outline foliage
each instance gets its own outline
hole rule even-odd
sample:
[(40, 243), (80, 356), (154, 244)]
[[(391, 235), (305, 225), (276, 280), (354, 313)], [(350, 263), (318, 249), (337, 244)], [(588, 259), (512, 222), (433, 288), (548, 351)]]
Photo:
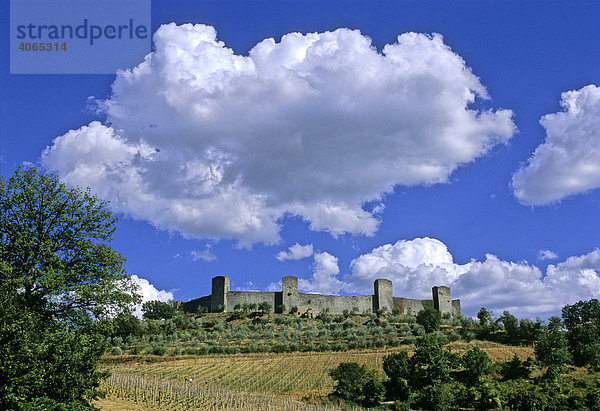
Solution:
[(506, 362), (501, 365), (500, 369), (500, 373), (504, 380), (524, 379), (528, 379), (531, 374), (531, 363), (530, 359), (523, 361), (515, 354), (511, 360)]
[(464, 383), (468, 385), (476, 385), (481, 382), (481, 378), (491, 372), (491, 361), (486, 353), (478, 347), (472, 347), (462, 356), (461, 361), (464, 370), (462, 374)]
[(336, 382), (334, 390), (334, 396), (351, 401), (359, 403), (363, 400), (363, 387), (370, 377), (366, 367), (352, 362), (342, 362), (334, 369), (330, 370), (329, 374)]
[(571, 355), (568, 349), (568, 342), (564, 332), (558, 330), (554, 327), (543, 334), (539, 339), (535, 347), (535, 351), (536, 359), (544, 366), (556, 366), (560, 369), (565, 364), (571, 362)]
[(396, 400), (400, 400), (404, 401), (409, 399), (410, 391), (409, 382), (411, 378), (412, 368), (407, 351), (401, 351), (401, 352), (390, 354), (384, 358), (383, 369), (388, 378), (385, 385), (388, 398)]
[(441, 316), (440, 311), (433, 308), (425, 308), (418, 313), (416, 317), (417, 323), (423, 326), (426, 332), (429, 333), (439, 330), (441, 322)]
[(33, 168), (26, 170), (21, 168), (9, 179), (0, 178), (0, 366), (0, 409), (37, 408), (85, 408), (89, 400), (97, 395), (97, 387), (102, 376), (95, 368), (105, 348), (105, 337), (109, 331), (108, 323), (100, 319), (121, 311), (136, 299), (135, 288), (122, 268), (124, 258), (108, 245), (117, 221), (106, 208), (106, 203), (94, 196), (77, 188), (69, 188), (59, 182), (57, 176), (40, 174)]
[(518, 331), (519, 323), (518, 319), (514, 316), (508, 311), (504, 311), (502, 316), (498, 320), (502, 322), (508, 338), (512, 340), (516, 340), (519, 336)]
[(172, 303), (165, 302), (156, 300), (145, 302), (142, 306), (143, 317), (147, 319), (157, 320), (166, 319), (170, 319), (174, 317), (176, 313), (176, 311)]
[(569, 350), (573, 357), (573, 362), (577, 365), (591, 365), (596, 366), (600, 364), (600, 301), (596, 299), (586, 301), (580, 301), (574, 304), (563, 307), (562, 312), (562, 316), (564, 324), (567, 329), (567, 338), (569, 345)]
[(435, 380), (442, 383), (450, 380), (450, 371), (458, 366), (457, 357), (448, 350), (445, 350), (434, 335), (426, 335), (418, 342), (416, 351), (411, 360), (413, 378), (411, 384), (418, 388), (433, 384)]

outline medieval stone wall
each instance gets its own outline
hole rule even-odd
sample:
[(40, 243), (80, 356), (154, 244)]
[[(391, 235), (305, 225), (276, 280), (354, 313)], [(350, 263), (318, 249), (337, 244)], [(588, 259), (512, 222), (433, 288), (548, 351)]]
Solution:
[(380, 310), (390, 311), (394, 308), (398, 308), (402, 314), (410, 314), (415, 315), (427, 306), (436, 308), (443, 314), (450, 313), (461, 314), (460, 300), (451, 300), (450, 288), (443, 286), (432, 287), (432, 300), (411, 299), (398, 297), (393, 297), (393, 285), (391, 281), (386, 279), (377, 279), (374, 283), (374, 295), (347, 296), (298, 293), (298, 278), (291, 276), (282, 277), (282, 292), (236, 291), (230, 291), (229, 277), (223, 276), (213, 277), (212, 284), (212, 295), (182, 303), (184, 310), (194, 312), (200, 307), (208, 307), (210, 312), (232, 312), (236, 306), (255, 304), (257, 306), (264, 302), (268, 303), (274, 312), (290, 312), (293, 308), (299, 315), (315, 316), (323, 312), (328, 312), (332, 314), (341, 314), (345, 311), (351, 312), (368, 313)]

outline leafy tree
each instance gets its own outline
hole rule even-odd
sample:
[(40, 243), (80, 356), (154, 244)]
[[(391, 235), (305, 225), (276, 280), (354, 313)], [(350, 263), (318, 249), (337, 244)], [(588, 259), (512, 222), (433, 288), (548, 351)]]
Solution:
[(375, 372), (369, 371), (365, 366), (352, 362), (341, 363), (334, 369), (330, 370), (329, 374), (336, 382), (336, 384), (333, 395), (356, 403), (359, 403), (366, 407), (371, 407), (379, 404), (384, 399), (385, 389)]
[(562, 316), (564, 324), (567, 329), (567, 337), (569, 345), (569, 350), (573, 356), (573, 360), (576, 365), (598, 365), (600, 362), (600, 301), (596, 299), (586, 301), (580, 301), (574, 304), (563, 307), (562, 312)]
[(369, 373), (365, 366), (352, 362), (342, 362), (334, 369), (330, 370), (329, 374), (336, 382), (333, 395), (343, 399), (349, 400), (357, 403), (362, 401), (363, 387), (369, 378)]
[(508, 311), (504, 311), (503, 316), (497, 319), (503, 323), (507, 336), (509, 339), (513, 340), (517, 339), (519, 335), (518, 330), (519, 323), (518, 319), (514, 316)]
[(42, 175), (33, 168), (25, 170), (21, 168), (8, 180), (0, 179), (0, 303), (0, 409), (85, 407), (89, 399), (95, 397), (101, 376), (96, 370), (97, 363), (104, 349), (105, 336), (108, 331), (108, 323), (102, 319), (119, 312), (136, 300), (135, 287), (122, 268), (124, 258), (107, 244), (111, 239), (117, 221), (106, 208), (106, 203), (86, 191), (67, 187), (54, 175)]
[(521, 339), (533, 342), (538, 340), (541, 335), (543, 331), (543, 322), (538, 317), (535, 322), (529, 319), (521, 319), (519, 322), (519, 329), (518, 334)]
[(142, 306), (143, 317), (146, 319), (157, 320), (164, 320), (173, 318), (176, 312), (176, 310), (171, 303), (156, 300), (145, 302)]
[(113, 335), (125, 337), (131, 335), (138, 336), (142, 336), (142, 329), (141, 324), (139, 319), (129, 311), (124, 311), (116, 316), (113, 321), (115, 330)]
[(263, 314), (267, 314), (271, 312), (272, 307), (268, 302), (264, 301), (258, 305), (258, 310)]
[(416, 319), (417, 323), (423, 326), (426, 332), (429, 333), (439, 330), (441, 322), (441, 315), (439, 311), (434, 308), (429, 307), (422, 310), (417, 314)]
[(418, 388), (433, 384), (434, 380), (442, 383), (450, 380), (450, 371), (458, 366), (457, 356), (453, 354), (448, 350), (444, 350), (435, 335), (426, 335), (419, 341), (417, 349), (411, 360), (411, 364), (414, 372), (411, 384)]
[(465, 383), (469, 385), (475, 385), (480, 383), (482, 377), (490, 373), (491, 371), (491, 361), (486, 353), (478, 347), (472, 347), (462, 356), (461, 360), (464, 370), (462, 374)]
[(506, 362), (502, 363), (500, 369), (500, 373), (504, 380), (527, 379), (531, 376), (531, 362), (529, 358), (525, 361), (523, 361), (515, 354), (511, 360)]
[(407, 351), (402, 351), (396, 353), (390, 354), (385, 357), (383, 363), (383, 369), (388, 378), (385, 384), (388, 397), (393, 400), (406, 400), (409, 398), (410, 392), (409, 382), (411, 378), (412, 371), (412, 367)]
[(561, 369), (563, 365), (571, 361), (571, 355), (568, 349), (568, 342), (564, 332), (556, 330), (556, 327), (551, 327), (552, 331), (547, 331), (540, 337), (535, 347), (535, 351), (536, 359), (545, 367), (555, 366)]

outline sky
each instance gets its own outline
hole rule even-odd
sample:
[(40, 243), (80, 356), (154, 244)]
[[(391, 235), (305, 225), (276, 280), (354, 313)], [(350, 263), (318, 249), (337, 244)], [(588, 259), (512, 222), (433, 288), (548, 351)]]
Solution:
[(474, 316), (482, 305), (501, 316), (503, 309), (522, 317), (558, 315), (563, 305), (600, 296), (600, 55), (598, 50), (600, 2), (515, 1), (397, 2), (373, 1), (152, 1), (152, 54), (114, 74), (29, 75), (9, 73), (8, 1), (1, 4), (0, 168), (6, 179), (22, 164), (58, 174), (64, 183), (88, 188), (107, 201), (120, 220), (111, 245), (127, 259), (125, 267), (141, 288), (145, 299), (186, 300), (210, 294), (212, 276), (229, 275), (233, 290), (279, 290), (282, 275), (298, 275), (301, 291), (334, 294), (371, 294), (375, 278), (392, 279), (395, 297), (430, 298), (432, 285), (447, 285), (462, 303), (463, 314)]

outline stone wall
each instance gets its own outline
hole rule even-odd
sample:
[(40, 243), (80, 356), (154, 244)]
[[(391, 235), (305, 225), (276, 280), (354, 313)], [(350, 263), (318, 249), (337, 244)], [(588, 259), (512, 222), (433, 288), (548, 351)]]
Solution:
[(351, 312), (370, 313), (381, 309), (389, 311), (397, 307), (403, 315), (411, 314), (415, 315), (426, 307), (432, 307), (437, 309), (443, 314), (448, 313), (461, 314), (460, 300), (451, 300), (450, 288), (443, 286), (432, 287), (432, 300), (411, 299), (398, 297), (393, 297), (393, 285), (391, 281), (386, 279), (377, 279), (374, 283), (374, 295), (346, 296), (298, 293), (298, 278), (293, 276), (282, 277), (282, 292), (236, 291), (230, 291), (229, 277), (220, 276), (212, 278), (212, 295), (195, 299), (182, 304), (184, 310), (190, 312), (196, 312), (199, 307), (207, 307), (212, 312), (229, 312), (234, 311), (234, 307), (252, 304), (258, 305), (264, 302), (270, 304), (274, 312), (290, 312), (294, 307), (299, 315), (315, 316), (323, 312), (328, 312), (332, 314), (341, 314), (345, 311)]
[[(306, 314), (315, 316), (322, 312), (328, 312), (332, 314), (342, 314), (345, 310), (352, 311), (354, 310), (360, 313), (367, 312), (372, 312), (373, 308), (373, 296), (369, 295), (359, 296), (344, 296), (332, 295), (312, 294), (298, 293), (297, 298), (297, 305), (298, 311), (301, 315)], [(287, 309), (293, 308), (285, 306)]]
[(270, 304), (272, 311), (276, 311), (281, 304), (281, 292), (270, 292), (248, 291), (230, 291), (227, 296), (227, 311), (233, 311), (236, 305), (242, 306), (244, 304), (256, 304), (256, 306), (264, 302)]
[(420, 311), (424, 309), (423, 300), (417, 299), (411, 299), (399, 297), (393, 297), (393, 304), (394, 308), (400, 309), (400, 313), (404, 315), (416, 315)]

